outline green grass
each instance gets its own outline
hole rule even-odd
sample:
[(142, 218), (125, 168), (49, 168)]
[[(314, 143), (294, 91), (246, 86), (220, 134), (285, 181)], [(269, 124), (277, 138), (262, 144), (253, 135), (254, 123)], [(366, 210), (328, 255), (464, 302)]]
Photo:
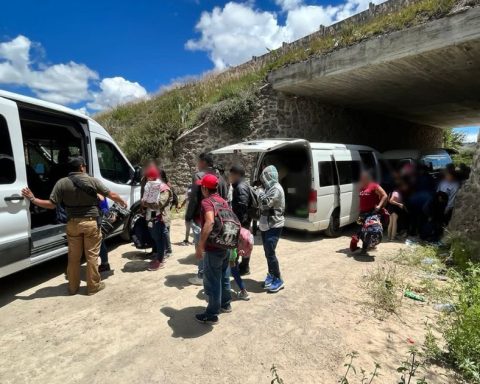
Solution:
[[(312, 40), (306, 48), (293, 48), (285, 52), (280, 49), (271, 52), (268, 61), (246, 68), (229, 70), (219, 74), (210, 74), (197, 81), (190, 82), (157, 95), (148, 100), (119, 106), (109, 111), (99, 114), (95, 118), (109, 131), (132, 161), (136, 163), (152, 158), (167, 157), (174, 141), (182, 132), (197, 125), (206, 120), (212, 120), (226, 129), (238, 130), (238, 123), (242, 129), (247, 128), (251, 110), (256, 100), (256, 90), (272, 70), (357, 43), (365, 39), (410, 27), (447, 14), (455, 4), (455, 0), (419, 0), (396, 12), (379, 16), (361, 25), (346, 24), (335, 36), (323, 36)], [(244, 117), (239, 123), (238, 116)]]

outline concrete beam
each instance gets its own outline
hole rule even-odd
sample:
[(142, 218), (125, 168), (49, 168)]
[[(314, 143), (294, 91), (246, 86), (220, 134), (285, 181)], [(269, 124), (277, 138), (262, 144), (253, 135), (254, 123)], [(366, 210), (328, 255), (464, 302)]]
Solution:
[(315, 97), (326, 103), (340, 105), (384, 114), (422, 124), (440, 127), (480, 124), (480, 6), (466, 11), (404, 30), (366, 40), (355, 45), (276, 70), (269, 75), (269, 81), (275, 90), (298, 95)]

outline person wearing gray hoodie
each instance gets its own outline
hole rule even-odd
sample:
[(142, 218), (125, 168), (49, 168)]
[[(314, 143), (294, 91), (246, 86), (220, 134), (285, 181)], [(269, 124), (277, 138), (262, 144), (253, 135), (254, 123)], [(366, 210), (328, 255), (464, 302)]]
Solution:
[(270, 292), (277, 292), (284, 288), (284, 283), (281, 277), (278, 259), (276, 253), (276, 247), (283, 229), (285, 221), (284, 215), (285, 211), (285, 196), (283, 188), (279, 182), (277, 169), (272, 165), (265, 167), (260, 177), (263, 187), (258, 190), (258, 195), (261, 214), (259, 222), (259, 228), (261, 232), (263, 246), (268, 266), (268, 273), (263, 286)]

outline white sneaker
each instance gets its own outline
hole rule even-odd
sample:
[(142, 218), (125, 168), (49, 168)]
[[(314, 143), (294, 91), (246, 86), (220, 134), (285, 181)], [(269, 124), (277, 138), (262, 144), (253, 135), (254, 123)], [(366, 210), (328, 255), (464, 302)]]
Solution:
[(237, 299), (240, 300), (249, 301), (250, 299), (249, 295), (247, 291), (239, 291), (237, 294)]
[(188, 282), (193, 285), (202, 286), (203, 284), (203, 279), (198, 277), (199, 276), (195, 276), (195, 277), (190, 278), (189, 277)]

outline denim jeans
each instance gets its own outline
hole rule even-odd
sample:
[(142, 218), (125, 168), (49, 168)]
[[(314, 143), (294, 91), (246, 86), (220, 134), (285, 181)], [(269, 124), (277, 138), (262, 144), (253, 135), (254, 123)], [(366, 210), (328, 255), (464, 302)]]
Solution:
[(172, 249), (170, 235), (170, 226), (168, 226), (166, 227), (166, 231), (165, 248), (166, 252), (171, 254), (172, 253)]
[(163, 222), (154, 220), (152, 227), (149, 227), (149, 231), (152, 238), (155, 244), (155, 259), (163, 263), (165, 253), (166, 237), (168, 234), (167, 228)]
[(108, 264), (108, 251), (105, 243), (105, 239), (102, 239), (102, 241), (100, 247), (99, 255), (101, 260), (101, 264)]
[(276, 248), (283, 228), (270, 228), (269, 230), (261, 232), (262, 239), (264, 251), (267, 261), (269, 274), (275, 277), (280, 278), (280, 272), (279, 263), (276, 254)]
[(204, 288), (209, 300), (205, 313), (209, 315), (217, 315), (220, 313), (220, 309), (230, 303), (231, 299), (230, 272), (228, 256), (226, 250), (216, 250), (214, 251), (206, 251), (204, 255)]

